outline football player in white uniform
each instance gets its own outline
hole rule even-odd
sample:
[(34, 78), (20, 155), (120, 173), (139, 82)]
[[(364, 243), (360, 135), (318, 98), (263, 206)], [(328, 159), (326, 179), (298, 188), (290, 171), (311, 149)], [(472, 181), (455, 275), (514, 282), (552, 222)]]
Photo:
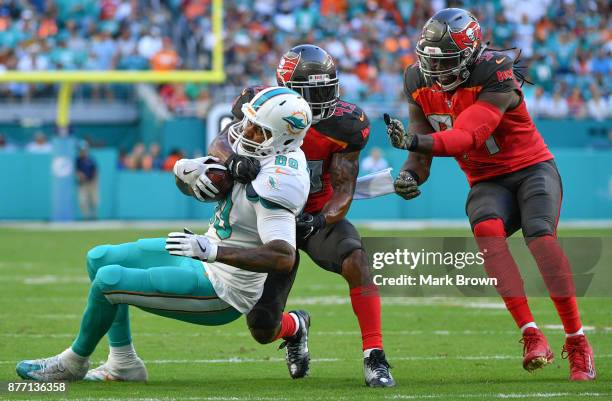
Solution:
[[(307, 102), (298, 93), (283, 87), (272, 87), (260, 93), (244, 106), (244, 120), (229, 127), (234, 148), (238, 154), (258, 158), (262, 168), (250, 184), (235, 183), (225, 199), (219, 202), (206, 235), (197, 235), (187, 231), (170, 233), (167, 238), (141, 239), (133, 243), (97, 246), (88, 252), (87, 265), (92, 284), (78, 337), (68, 349), (50, 358), (22, 361), (15, 367), (20, 378), (44, 381), (71, 380), (147, 380), (147, 370), (133, 347), (129, 324), (128, 305), (133, 305), (151, 313), (196, 324), (207, 325), (226, 324), (249, 312), (261, 297), (267, 273), (290, 273), (296, 263), (295, 218), (305, 204), (310, 187), (309, 174), (305, 158), (300, 146), (312, 120), (312, 114)], [(199, 191), (209, 195), (217, 190), (206, 175), (209, 168), (226, 168), (217, 164), (206, 164), (207, 158), (177, 161), (176, 175), (200, 197)], [(105, 333), (109, 338), (110, 352), (107, 361), (98, 368), (89, 370), (89, 357)], [(279, 324), (278, 338), (294, 334), (300, 323), (297, 316)]]

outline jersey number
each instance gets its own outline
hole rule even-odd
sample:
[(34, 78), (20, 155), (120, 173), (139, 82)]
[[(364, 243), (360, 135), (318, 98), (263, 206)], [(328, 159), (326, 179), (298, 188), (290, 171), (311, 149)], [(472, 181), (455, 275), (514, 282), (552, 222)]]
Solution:
[(213, 225), (215, 229), (217, 235), (221, 240), (225, 240), (229, 238), (232, 233), (232, 229), (229, 220), (230, 214), (233, 204), (230, 193), (226, 199), (218, 203), (215, 211)]
[(288, 165), (289, 167), (297, 170), (298, 168), (298, 161), (292, 158), (287, 158), (286, 156), (282, 155), (277, 155), (275, 159), (275, 165), (284, 166)]
[(322, 190), (322, 182), (323, 164), (322, 160), (307, 160), (310, 176), (310, 193), (314, 193), (318, 192)]
[[(452, 128), (453, 121), (451, 115), (443, 114), (432, 114), (427, 116), (430, 123), (436, 132), (443, 131)], [(485, 145), (489, 154), (493, 155), (499, 152), (500, 148), (496, 141), (494, 136), (492, 135), (486, 140)]]

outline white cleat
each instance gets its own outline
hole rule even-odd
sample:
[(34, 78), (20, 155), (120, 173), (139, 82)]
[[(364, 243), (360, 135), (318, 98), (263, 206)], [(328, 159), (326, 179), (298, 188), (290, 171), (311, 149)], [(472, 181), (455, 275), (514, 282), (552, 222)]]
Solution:
[(127, 366), (118, 367), (111, 362), (107, 361), (98, 367), (88, 371), (84, 379), (88, 381), (135, 381), (142, 382), (148, 380), (148, 373), (144, 364), (140, 358), (138, 358)]
[(52, 357), (34, 360), (27, 360), (19, 362), (16, 367), (17, 374), (23, 379), (47, 382), (54, 381), (74, 381), (83, 379), (89, 367), (89, 362), (85, 361), (82, 365), (69, 364), (64, 361), (60, 354)]

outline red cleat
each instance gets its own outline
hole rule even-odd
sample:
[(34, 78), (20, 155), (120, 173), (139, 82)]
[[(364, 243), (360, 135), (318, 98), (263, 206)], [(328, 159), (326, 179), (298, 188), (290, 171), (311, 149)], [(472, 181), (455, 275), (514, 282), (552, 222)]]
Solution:
[(523, 336), (520, 342), (523, 343), (523, 365), (524, 369), (531, 372), (553, 362), (554, 356), (543, 333), (539, 329), (530, 327), (523, 332)]
[(566, 338), (562, 353), (562, 358), (569, 360), (570, 368), (570, 381), (588, 381), (596, 379), (596, 373), (594, 363), (594, 357), (592, 348), (584, 335), (579, 335)]

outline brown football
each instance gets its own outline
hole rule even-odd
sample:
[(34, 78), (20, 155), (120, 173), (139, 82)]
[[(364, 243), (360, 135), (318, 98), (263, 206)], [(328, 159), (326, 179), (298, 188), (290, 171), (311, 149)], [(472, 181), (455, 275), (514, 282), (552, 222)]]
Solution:
[[(214, 185), (220, 192), (212, 199), (203, 194), (201, 195), (204, 197), (215, 201), (219, 201), (225, 198), (231, 190), (233, 186), (233, 179), (231, 175), (228, 170), (214, 169), (208, 169), (207, 176), (211, 181)], [(209, 160), (207, 164), (219, 164), (213, 160)]]

